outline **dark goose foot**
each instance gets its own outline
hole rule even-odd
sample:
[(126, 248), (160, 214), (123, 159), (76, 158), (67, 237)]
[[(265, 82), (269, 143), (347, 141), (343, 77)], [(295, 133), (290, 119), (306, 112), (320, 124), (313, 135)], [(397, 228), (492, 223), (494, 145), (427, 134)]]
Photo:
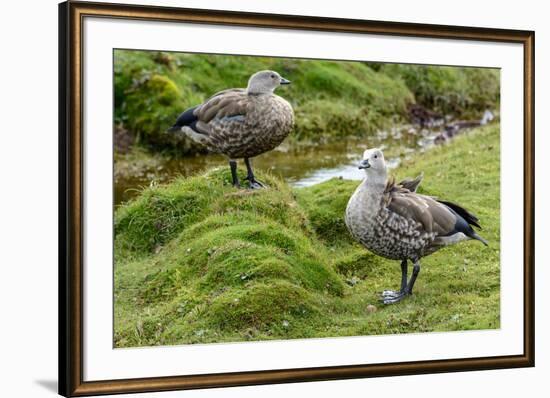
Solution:
[(260, 189), (268, 187), (265, 184), (254, 179), (245, 178), (249, 181), (249, 188), (252, 189)]
[(418, 260), (414, 262), (412, 276), (407, 284), (407, 260), (403, 260), (401, 264), (402, 275), (401, 288), (399, 291), (386, 290), (381, 293), (380, 301), (384, 304), (393, 304), (398, 302), (402, 300), (406, 297), (412, 294), (413, 288), (418, 275), (420, 271), (420, 264)]
[(409, 295), (409, 293), (405, 291), (398, 291), (387, 290), (383, 291), (380, 297), (380, 301), (384, 304), (393, 304), (398, 302), (402, 300)]
[(247, 175), (246, 180), (250, 181), (249, 182), (249, 188), (252, 189), (257, 189), (268, 188), (265, 184), (260, 182), (255, 179), (254, 175), (249, 158), (245, 158), (245, 164), (247, 168)]

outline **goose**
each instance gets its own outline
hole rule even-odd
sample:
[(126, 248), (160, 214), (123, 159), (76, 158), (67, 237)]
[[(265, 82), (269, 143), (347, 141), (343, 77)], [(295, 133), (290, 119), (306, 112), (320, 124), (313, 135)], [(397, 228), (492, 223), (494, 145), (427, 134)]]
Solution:
[(263, 188), (264, 184), (256, 180), (249, 159), (275, 148), (288, 136), (294, 126), (294, 115), (292, 106), (283, 98), (274, 94), (275, 89), (290, 82), (275, 71), (265, 70), (256, 73), (251, 76), (248, 82), (247, 88), (238, 88), (228, 89), (217, 93), (201, 104), (185, 110), (177, 119), (175, 123), (168, 131), (173, 132), (182, 132), (194, 141), (204, 145), (211, 151), (223, 154), (228, 158), (232, 177), (232, 182), (235, 187), (241, 187), (237, 174), (237, 159), (243, 159), (247, 168), (247, 179), (251, 189)]
[[(464, 240), (475, 239), (488, 246), (488, 242), (477, 234), (472, 227), (481, 228), (477, 217), (458, 204), (417, 193), (416, 189), (422, 180), (422, 176), (396, 184), (394, 178), (388, 178), (383, 152), (377, 148), (365, 150), (358, 167), (365, 170), (366, 176), (349, 200), (345, 213), (345, 223), (351, 235), (367, 249), (378, 255), (389, 259), (401, 261), (401, 286), (399, 291), (388, 290), (382, 291), (381, 300), (384, 304), (396, 303), (412, 294), (414, 285), (420, 271), (420, 259), (444, 247), (456, 244)], [(412, 262), (413, 266), (411, 278), (407, 280), (408, 261)]]

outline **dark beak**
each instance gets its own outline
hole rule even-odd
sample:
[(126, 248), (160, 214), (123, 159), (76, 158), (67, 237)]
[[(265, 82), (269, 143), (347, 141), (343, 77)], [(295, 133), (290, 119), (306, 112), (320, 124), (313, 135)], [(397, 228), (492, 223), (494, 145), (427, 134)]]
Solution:
[(291, 81), (290, 81), (286, 79), (281, 77), (280, 84), (282, 85), (286, 85), (291, 84)]
[(370, 163), (369, 163), (368, 159), (364, 159), (358, 164), (358, 168), (361, 169), (366, 169), (371, 167)]

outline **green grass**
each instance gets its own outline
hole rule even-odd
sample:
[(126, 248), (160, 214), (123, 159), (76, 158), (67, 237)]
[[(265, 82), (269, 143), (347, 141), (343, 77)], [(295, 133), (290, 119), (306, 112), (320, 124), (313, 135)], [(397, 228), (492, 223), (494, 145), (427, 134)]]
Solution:
[(259, 191), (237, 190), (230, 185), (230, 173), (225, 169), (208, 170), (205, 174), (146, 189), (137, 199), (117, 209), (115, 219), (115, 347), (123, 347), (236, 341), (500, 328), (500, 302), (499, 234), (500, 216), (499, 125), (494, 125), (472, 131), (455, 139), (451, 144), (435, 148), (404, 163), (397, 171), (397, 177), (415, 176), (422, 171), (426, 173), (421, 192), (457, 201), (479, 216), (484, 230), (480, 232), (490, 243), (488, 248), (473, 240), (442, 250), (424, 259), (414, 295), (396, 305), (380, 306), (377, 294), (387, 288), (397, 288), (400, 280), (399, 264), (373, 255), (351, 239), (343, 222), (343, 213), (348, 199), (358, 182), (335, 179), (310, 187), (291, 190), (285, 183), (266, 173), (258, 173), (271, 188)]
[(467, 113), (478, 118), (486, 108), (496, 109), (499, 98), (499, 71), (480, 68), (434, 67), (407, 65), (384, 65), (355, 62), (289, 59), (283, 58), (169, 53), (149, 51), (116, 50), (114, 66), (115, 100), (115, 121), (136, 136), (138, 145), (163, 149), (178, 154), (195, 153), (205, 149), (183, 137), (164, 133), (182, 111), (203, 101), (216, 92), (231, 87), (245, 87), (251, 74), (259, 70), (268, 69), (276, 70), (292, 81), (292, 85), (278, 89), (278, 94), (290, 101), (296, 112), (296, 127), (289, 139), (305, 142), (326, 140), (353, 135), (363, 136), (407, 119), (407, 105), (416, 102), (459, 116)]

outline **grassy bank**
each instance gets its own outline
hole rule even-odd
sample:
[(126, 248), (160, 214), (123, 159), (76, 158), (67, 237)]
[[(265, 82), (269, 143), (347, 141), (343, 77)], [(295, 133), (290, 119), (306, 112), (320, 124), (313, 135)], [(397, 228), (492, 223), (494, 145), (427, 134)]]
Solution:
[(495, 109), (499, 99), (499, 77), (498, 70), (404, 65), (384, 65), (353, 62), (288, 59), (280, 58), (212, 55), (116, 50), (114, 71), (115, 91), (115, 122), (122, 129), (134, 135), (139, 145), (166, 149), (176, 149), (176, 154), (195, 153), (205, 149), (182, 137), (164, 133), (182, 110), (200, 103), (216, 92), (231, 87), (243, 87), (252, 73), (264, 69), (276, 70), (294, 82), (291, 86), (280, 89), (278, 93), (290, 101), (296, 112), (296, 128), (289, 140), (318, 141), (352, 135), (363, 136), (394, 123), (407, 119), (407, 105), (417, 102), (444, 113), (450, 112), (457, 116), (470, 113), (479, 116), (486, 108)]
[(491, 242), (487, 249), (476, 242), (467, 242), (458, 247), (445, 249), (425, 259), (414, 296), (397, 305), (379, 306), (376, 295), (385, 288), (397, 288), (400, 275), (398, 264), (372, 255), (350, 239), (343, 222), (343, 210), (358, 182), (335, 179), (310, 187), (291, 190), (285, 183), (265, 173), (258, 174), (271, 188), (259, 191), (237, 190), (231, 186), (229, 171), (217, 168), (197, 177), (177, 180), (168, 185), (149, 188), (137, 199), (118, 209), (115, 216), (115, 346), (120, 347), (253, 340), (499, 328), (499, 125), (494, 125), (460, 136), (450, 145), (435, 148), (404, 163), (396, 172), (398, 177), (413, 176), (424, 170), (425, 176), (422, 192), (457, 201), (478, 215), (484, 228), (482, 235)]

